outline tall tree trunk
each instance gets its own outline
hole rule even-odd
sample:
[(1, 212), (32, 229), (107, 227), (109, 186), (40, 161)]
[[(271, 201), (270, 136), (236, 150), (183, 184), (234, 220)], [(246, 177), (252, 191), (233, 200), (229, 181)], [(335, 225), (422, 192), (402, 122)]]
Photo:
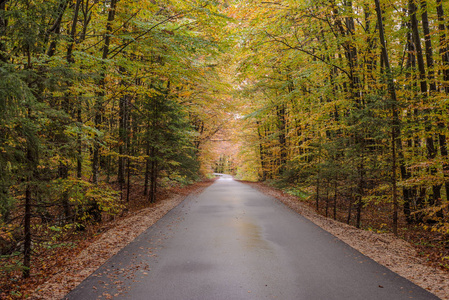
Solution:
[[(26, 139), (26, 152), (27, 168), (29, 173), (26, 176), (25, 204), (24, 227), (24, 238), (23, 261), (23, 272), (22, 274), (24, 278), (28, 278), (30, 276), (31, 260), (31, 254), (32, 238), (31, 234), (32, 202), (32, 186), (34, 181), (36, 161), (39, 161), (36, 158), (37, 153), (33, 153), (34, 147), (31, 137), (33, 133), (28, 133)], [(32, 69), (31, 58), (31, 53), (29, 45), (26, 50), (27, 62), (27, 69)], [(32, 119), (32, 113), (31, 108), (28, 108), (27, 115), (28, 119)], [(29, 127), (27, 130), (31, 130)]]
[(419, 73), (419, 80), (421, 93), (423, 97), (427, 97), (427, 87), (426, 74), (423, 53), (419, 32), (418, 20), (416, 15), (417, 13), (417, 8), (415, 0), (409, 0), (409, 12), (411, 24), (413, 42), (415, 47), (417, 61)]
[(5, 42), (3, 38), (7, 33), (8, 20), (1, 16), (4, 16), (4, 12), (6, 11), (6, 5), (9, 0), (0, 0), (0, 61), (5, 62), (7, 61), (6, 48)]
[[(31, 234), (31, 208), (32, 204), (31, 193), (31, 182), (32, 178), (30, 176), (28, 179), (28, 183), (26, 187), (25, 196), (25, 205), (24, 228), (24, 247), (23, 254), (24, 258), (23, 265), (24, 266), (23, 273), (23, 277), (27, 279), (30, 275), (31, 261), (31, 245), (32, 241)], [(30, 157), (27, 158), (30, 159)]]
[(147, 157), (145, 163), (145, 170), (144, 189), (144, 195), (145, 197), (148, 193), (149, 174), (150, 170), (150, 121), (148, 118), (147, 124), (147, 128), (146, 141), (145, 146), (146, 144), (145, 153)]
[[(106, 94), (105, 91), (105, 78), (106, 74), (104, 61), (108, 58), (112, 29), (112, 23), (115, 18), (116, 5), (118, 0), (111, 0), (106, 27), (106, 32), (104, 38), (104, 42), (102, 58), (103, 61), (101, 74), (100, 75), (99, 86), (100, 92), (97, 93), (97, 97), (95, 105), (95, 116), (94, 118), (95, 126), (98, 130), (102, 120), (103, 101)], [(98, 136), (97, 136), (94, 142), (93, 150), (92, 163), (92, 181), (94, 184), (98, 183), (100, 160), (100, 144)]]
[[(416, 55), (416, 60), (418, 68), (418, 75), (421, 95), (421, 98), (427, 98), (427, 87), (426, 74), (422, 48), (419, 33), (419, 27), (417, 17), (417, 8), (415, 0), (409, 0), (409, 11), (411, 28), (412, 34), (412, 38)], [(425, 201), (424, 199), (425, 197), (424, 188), (420, 188), (419, 194), (416, 200), (416, 204), (418, 209), (422, 209)], [(415, 214), (414, 221), (422, 221), (422, 214)], [(431, 141), (427, 145), (428, 148), (433, 146), (433, 139), (430, 137)], [(420, 144), (420, 140), (416, 140), (416, 145)], [(427, 137), (426, 142), (428, 141), (429, 137)]]
[(399, 208), (397, 192), (397, 154), (396, 156), (397, 148), (397, 143), (402, 144), (400, 137), (400, 122), (397, 107), (398, 103), (394, 81), (393, 74), (392, 75), (385, 38), (382, 15), (382, 11), (380, 5), (379, 0), (375, 0), (376, 10), (379, 27), (379, 37), (382, 48), (382, 55), (386, 72), (388, 89), (391, 100), (392, 126), (391, 134), (392, 160), (392, 196), (393, 208), (392, 225), (394, 234), (398, 236), (398, 208)]
[[(412, 74), (410, 70), (416, 67), (416, 59), (414, 53), (414, 45), (412, 39), (411, 28), (411, 24), (409, 21), (402, 26), (408, 28), (406, 38), (407, 40), (406, 49), (408, 53), (407, 55), (406, 68), (406, 78), (408, 82), (415, 82), (412, 79)], [(411, 212), (411, 207), (414, 197), (417, 193), (417, 188), (404, 186), (402, 189), (403, 193), (403, 198), (404, 202), (403, 207), (403, 211), (406, 218), (407, 223), (411, 223), (414, 221)], [(397, 142), (398, 156), (398, 160), (400, 168), (401, 177), (404, 182), (412, 177), (411, 171), (407, 168), (403, 151), (402, 142)], [(405, 137), (405, 145), (412, 149), (413, 146), (413, 142), (412, 138)], [(410, 85), (406, 85), (406, 88), (410, 90), (413, 87)], [(405, 14), (408, 12), (408, 9), (403, 8)], [(413, 115), (411, 112), (409, 115)]]
[[(62, 19), (67, 7), (70, 0), (63, 0), (63, 1), (59, 3), (57, 10), (58, 15), (53, 25), (47, 33), (48, 36), (52, 33), (59, 35), (60, 33)], [(51, 57), (55, 54), (57, 43), (57, 39), (52, 39), (48, 48), (47, 52), (47, 56)]]
[(349, 200), (348, 209), (348, 213), (346, 223), (347, 224), (348, 224), (349, 226), (350, 222), (352, 215), (352, 207), (354, 202), (353, 199), (351, 199)]
[[(82, 178), (82, 172), (83, 152), (82, 154), (83, 147), (81, 135), (81, 133), (79, 133), (77, 139), (77, 166), (77, 178), (80, 179)], [(78, 104), (77, 113), (77, 120), (80, 131), (81, 131), (82, 123), (82, 113), (81, 108), (82, 104), (81, 101), (81, 97), (78, 97), (77, 106)]]
[(32, 206), (32, 186), (34, 171), (35, 159), (32, 153), (31, 144), (32, 143), (28, 142), (27, 151), (27, 157), (29, 169), (30, 174), (28, 175), (26, 188), (25, 195), (25, 205), (24, 228), (24, 246), (23, 255), (24, 259), (23, 264), (24, 267), (23, 272), (23, 277), (27, 279), (30, 275), (31, 261), (31, 250), (32, 245), (31, 226), (31, 220), (32, 214), (31, 210)]
[(337, 220), (337, 203), (338, 191), (338, 187), (337, 176), (335, 176), (334, 183), (334, 193), (333, 210), (333, 219), (336, 220)]
[(150, 174), (150, 181), (149, 202), (151, 203), (155, 203), (156, 201), (157, 185), (157, 181), (158, 173), (157, 175), (158, 168), (157, 164), (156, 155), (157, 155), (155, 147), (151, 147), (150, 156), (151, 157), (152, 157), (151, 163)]
[(130, 177), (131, 179), (131, 160), (128, 156), (127, 163), (127, 189), (126, 202), (129, 202), (130, 198), (130, 194), (131, 182)]
[(366, 172), (364, 163), (365, 159), (365, 156), (363, 152), (365, 148), (364, 144), (361, 148), (362, 148), (361, 159), (361, 163), (359, 164), (358, 171), (358, 176), (359, 180), (358, 185), (358, 190), (356, 198), (357, 209), (356, 212), (356, 228), (360, 228), (361, 226), (363, 204), (363, 200), (365, 189), (365, 178)]
[[(75, 4), (70, 32), (69, 33), (70, 38), (69, 43), (67, 47), (66, 58), (68, 65), (72, 64), (76, 61), (73, 57), (73, 51), (75, 43), (75, 40), (77, 29), (78, 18), (82, 0), (77, 0)], [(81, 180), (82, 174), (82, 142), (81, 133), (78, 132), (77, 139), (77, 178)], [(78, 127), (80, 132), (81, 132), (82, 120), (82, 116), (81, 112), (82, 106), (81, 97), (77, 96), (76, 107), (76, 119), (78, 123)], [(66, 99), (67, 103), (70, 100)], [(69, 86), (69, 82), (67, 85)]]
[[(418, 20), (416, 16), (417, 12), (417, 8), (415, 0), (409, 0), (409, 11), (411, 23), (413, 40), (415, 47), (418, 66), (420, 85), (421, 96), (424, 100), (428, 100), (428, 91), (426, 77), (427, 77), (425, 67), (423, 54), (419, 32)], [(426, 116), (425, 121), (426, 140), (427, 158), (432, 161), (436, 156), (436, 148), (434, 144), (434, 137), (433, 139), (431, 124), (429, 124), (428, 116), (431, 110), (426, 108), (425, 112)], [(432, 50), (430, 40), (430, 33), (428, 27), (427, 14), (424, 10), (423, 16), (424, 20), (423, 24), (425, 35), (426, 55), (428, 63), (433, 66)], [(439, 201), (441, 185), (432, 185), (433, 194), (431, 200), (431, 204), (434, 204)], [(435, 82), (430, 81), (430, 91), (432, 94), (432, 89), (435, 89)], [(435, 176), (436, 172), (435, 167), (430, 167), (430, 173)], [(433, 74), (429, 68), (429, 74)]]
[(76, 31), (77, 27), (78, 17), (82, 0), (77, 0), (75, 4), (74, 13), (72, 21), (72, 24), (70, 32), (70, 40), (69, 44), (67, 48), (67, 61), (70, 63), (74, 63), (73, 54), (73, 50), (75, 42)]
[(263, 136), (261, 132), (261, 126), (259, 121), (256, 121), (258, 135), (259, 141), (258, 140), (259, 148), (259, 154), (261, 165), (262, 172), (262, 176), (261, 180), (264, 181), (267, 179), (267, 174), (266, 157), (265, 150), (263, 144)]
[(131, 157), (134, 153), (133, 152), (133, 146), (132, 148), (133, 141), (131, 140), (133, 133), (135, 133), (134, 127), (135, 123), (136, 123), (134, 119), (132, 120), (131, 118), (129, 102), (130, 100), (128, 95), (127, 105), (128, 109), (127, 110), (127, 120), (128, 126), (127, 130), (130, 134), (127, 135), (127, 140), (126, 138), (128, 156), (127, 161), (127, 195), (126, 200), (128, 203), (130, 199), (131, 177), (131, 173), (132, 173), (131, 169), (132, 165), (131, 161)]
[[(62, 192), (62, 197), (61, 201), (63, 208), (64, 213), (65, 221), (69, 220), (71, 215), (70, 209), (69, 196), (67, 191)], [(69, 168), (67, 164), (66, 163), (61, 161), (59, 165), (59, 171), (58, 169), (59, 176), (61, 179), (66, 180), (68, 179), (69, 172)]]
[(278, 106), (276, 110), (277, 111), (277, 115), (279, 126), (279, 136), (278, 136), (280, 147), (280, 164), (279, 173), (281, 176), (286, 167), (287, 159), (287, 154), (286, 133), (286, 112), (285, 105), (283, 104), (279, 106)]
[[(428, 16), (427, 9), (427, 4), (426, 0), (421, 0), (422, 19), (422, 23), (425, 42), (425, 49), (427, 65), (428, 72), (427, 73), (427, 77), (429, 81), (429, 90), (430, 94), (429, 97), (432, 101), (432, 98), (435, 94), (437, 90), (436, 85), (434, 73), (434, 69), (433, 50), (432, 46), (430, 33)], [(427, 120), (426, 129), (428, 136), (426, 140), (428, 155), (428, 160), (433, 160), (436, 158), (437, 152), (436, 146), (434, 144), (433, 130), (431, 121)], [(432, 196), (431, 205), (438, 205), (441, 201), (441, 184), (433, 184), (432, 189), (433, 192)], [(431, 167), (430, 170), (431, 175), (435, 176), (437, 172), (436, 167)], [(426, 113), (430, 115), (430, 109), (427, 109)]]
[[(443, 74), (443, 84), (442, 84), (444, 92), (449, 96), (449, 48), (448, 41), (446, 37), (446, 30), (443, 5), (441, 0), (436, 0), (437, 7), (438, 27), (440, 33), (439, 44), (440, 48), (439, 53), (440, 54), (443, 68), (442, 72)], [(447, 138), (445, 134), (441, 133), (439, 136), (440, 151), (443, 159), (443, 172), (445, 180), (446, 199), (449, 200), (449, 170), (448, 157)], [(438, 124), (442, 132), (446, 127), (443, 120)]]
[(441, 0), (436, 0), (437, 8), (438, 27), (440, 35), (439, 39), (440, 49), (439, 53), (441, 57), (443, 68), (442, 72), (443, 74), (443, 81), (444, 79), (443, 87), (446, 94), (449, 94), (449, 46), (447, 38), (446, 33), (447, 28), (445, 24), (445, 17), (444, 12), (443, 5)]
[(120, 99), (119, 104), (119, 147), (118, 168), (117, 181), (118, 181), (121, 191), (124, 183), (125, 157), (124, 159), (126, 144), (127, 146), (127, 120), (128, 100), (128, 96), (126, 95)]
[[(69, 34), (70, 38), (70, 42), (67, 48), (66, 55), (66, 61), (69, 66), (74, 63), (74, 59), (72, 55), (75, 41), (76, 29), (77, 22), (79, 9), (81, 0), (77, 0), (74, 11), (74, 15), (72, 21), (72, 25)], [(61, 200), (65, 217), (65, 221), (69, 220), (71, 215), (70, 208), (68, 191), (64, 191)], [(67, 180), (69, 175), (69, 165), (65, 162), (61, 161), (59, 167), (59, 177), (64, 180)], [(71, 102), (68, 91), (66, 91), (63, 103), (61, 105), (61, 110), (68, 114), (71, 112)], [(57, 27), (55, 32), (59, 33), (60, 28), (63, 14), (68, 4), (68, 1), (64, 1), (60, 14), (57, 21)], [(54, 40), (48, 51), (48, 56), (52, 56), (55, 52), (56, 44)], [(78, 178), (81, 178), (81, 174), (80, 157), (78, 157)], [(80, 118), (80, 112), (78, 112), (77, 118), (79, 123), (81, 123)], [(67, 82), (67, 87), (68, 89), (71, 83)], [(80, 140), (79, 133), (78, 135), (78, 140)]]

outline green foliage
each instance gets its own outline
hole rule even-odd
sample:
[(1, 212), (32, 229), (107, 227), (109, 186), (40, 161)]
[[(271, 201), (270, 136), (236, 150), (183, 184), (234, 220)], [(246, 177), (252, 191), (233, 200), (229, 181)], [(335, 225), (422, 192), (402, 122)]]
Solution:
[[(374, 1), (308, 1), (304, 2), (282, 1), (274, 3), (259, 1), (238, 1), (232, 9), (240, 25), (229, 25), (240, 42), (235, 61), (239, 77), (236, 86), (249, 129), (244, 136), (258, 137), (243, 144), (242, 153), (253, 153), (252, 157), (245, 157), (243, 163), (258, 166), (259, 179), (276, 181), (285, 188), (314, 190), (317, 206), (325, 197), (341, 198), (350, 220), (353, 208), (357, 206), (357, 222), (360, 227), (361, 212), (368, 203), (375, 205), (401, 203), (408, 222), (434, 222), (433, 231), (446, 226), (449, 213), (446, 203), (449, 183), (446, 144), (448, 133), (446, 107), (448, 73), (443, 72), (449, 64), (443, 53), (447, 43), (446, 28), (437, 22), (430, 24), (430, 31), (441, 33), (429, 36), (426, 45), (424, 39), (425, 22), (419, 19), (417, 31), (421, 38), (414, 41), (408, 3), (402, 2), (388, 3), (380, 0), (389, 63), (387, 67), (379, 38), (379, 27)], [(435, 1), (426, 6), (430, 16), (437, 16)], [(412, 51), (418, 42), (422, 43), (423, 55)], [(422, 58), (426, 55), (433, 58), (434, 66)], [(447, 15), (439, 15), (440, 21), (447, 21)], [(433, 52), (429, 53), (428, 44), (433, 45)], [(428, 65), (418, 66), (419, 59)], [(422, 18), (420, 10), (416, 17)], [(392, 88), (397, 96), (392, 97)], [(423, 10), (422, 3), (416, 3)]]
[[(193, 124), (199, 120), (205, 121), (214, 112), (198, 114), (198, 108), (211, 99), (208, 90), (221, 91), (217, 71), (213, 66), (221, 50), (228, 47), (219, 41), (217, 29), (229, 20), (222, 13), (222, 5), (214, 1), (166, 1), (162, 3), (151, 1), (102, 1), (6, 1), (0, 9), (0, 240), (32, 245), (35, 236), (51, 245), (107, 215), (116, 215), (127, 206), (123, 198), (124, 181), (135, 186), (152, 171), (145, 166), (156, 162), (155, 186), (164, 184), (167, 180), (186, 184), (200, 178), (200, 150), (195, 142), (203, 136)], [(28, 258), (24, 257), (24, 275), (31, 266)], [(120, 191), (112, 187), (117, 180)], [(31, 241), (23, 243), (26, 236), (31, 236)], [(31, 253), (27, 248), (22, 253)], [(31, 223), (27, 230), (26, 221)]]

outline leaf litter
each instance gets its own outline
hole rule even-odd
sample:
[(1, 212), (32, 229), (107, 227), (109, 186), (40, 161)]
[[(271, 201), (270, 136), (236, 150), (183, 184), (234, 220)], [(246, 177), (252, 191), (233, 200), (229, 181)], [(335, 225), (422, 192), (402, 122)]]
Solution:
[[(153, 206), (142, 209), (123, 219), (117, 220), (115, 224), (109, 229), (92, 242), (74, 258), (68, 261), (47, 281), (35, 289), (34, 293), (28, 299), (36, 299), (55, 300), (60, 299), (76, 287), (109, 259), (131, 242), (138, 236), (178, 205), (189, 195), (199, 193), (211, 184), (214, 181), (205, 181), (186, 188), (180, 189), (171, 196), (164, 200), (157, 203)], [(107, 300), (113, 297), (105, 292), (103, 295)], [(119, 292), (123, 292), (126, 288), (118, 286)], [(144, 270), (149, 271), (151, 266), (145, 266)], [(117, 270), (118, 273), (124, 270)]]

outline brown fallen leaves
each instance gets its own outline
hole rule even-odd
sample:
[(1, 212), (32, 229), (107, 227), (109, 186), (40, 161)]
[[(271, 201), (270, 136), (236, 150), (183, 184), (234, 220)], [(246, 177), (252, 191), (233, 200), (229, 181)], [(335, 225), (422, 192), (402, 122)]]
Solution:
[[(112, 228), (102, 234), (75, 257), (65, 263), (56, 274), (43, 284), (38, 287), (29, 299), (43, 299), (47, 300), (56, 299), (60, 299), (79, 284), (105, 262), (161, 218), (172, 209), (181, 203), (188, 194), (200, 192), (212, 183), (212, 181), (201, 182), (186, 188), (180, 188), (172, 190), (173, 194), (166, 199), (150, 207), (142, 209), (116, 222), (111, 226)], [(110, 295), (103, 295), (108, 299)]]

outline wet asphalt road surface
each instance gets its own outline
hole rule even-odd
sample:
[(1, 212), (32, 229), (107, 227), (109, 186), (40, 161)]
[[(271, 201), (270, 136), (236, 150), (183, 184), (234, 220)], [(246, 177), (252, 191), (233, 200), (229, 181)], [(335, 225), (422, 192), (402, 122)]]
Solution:
[(382, 299), (439, 299), (431, 294), (369, 259), (274, 199), (264, 195), (248, 186), (228, 178), (222, 178), (199, 195), (189, 197), (182, 203), (107, 262), (69, 294), (65, 299), (136, 299), (179, 300), (195, 299), (214, 300), (262, 299), (295, 299), (302, 300), (355, 299), (359, 300)]

